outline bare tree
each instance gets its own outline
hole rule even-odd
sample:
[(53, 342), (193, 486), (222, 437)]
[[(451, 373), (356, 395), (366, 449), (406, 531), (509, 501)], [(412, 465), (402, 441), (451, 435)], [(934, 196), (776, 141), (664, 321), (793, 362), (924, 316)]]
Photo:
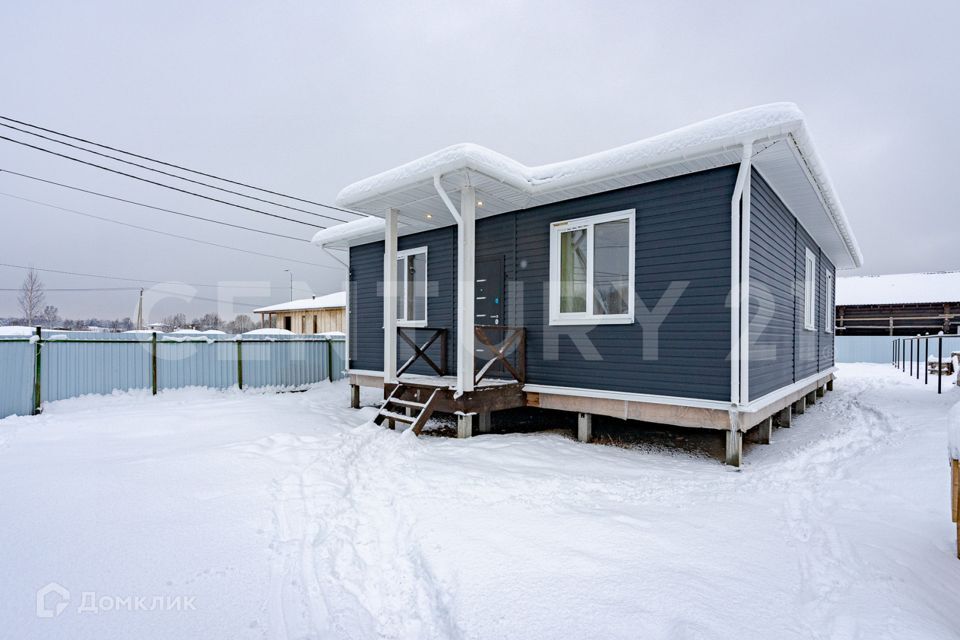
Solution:
[(43, 310), (42, 314), (43, 324), (50, 328), (56, 326), (60, 321), (57, 307), (52, 305), (46, 305)]
[(33, 325), (35, 319), (39, 319), (45, 299), (44, 288), (39, 276), (35, 270), (31, 268), (28, 273), (21, 287), (20, 293), (18, 295), (18, 304), (28, 325)]

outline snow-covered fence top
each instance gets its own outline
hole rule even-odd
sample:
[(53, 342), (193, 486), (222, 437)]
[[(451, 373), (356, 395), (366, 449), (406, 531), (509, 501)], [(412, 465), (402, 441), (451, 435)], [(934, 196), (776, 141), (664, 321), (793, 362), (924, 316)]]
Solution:
[(40, 403), (84, 395), (110, 393), (116, 390), (145, 389), (159, 390), (195, 386), (219, 388), (240, 387), (270, 387), (296, 388), (320, 381), (342, 378), (345, 367), (345, 342), (342, 334), (301, 335), (255, 334), (234, 335), (193, 333), (106, 333), (43, 331), (40, 336), (0, 335), (0, 417), (33, 413)]
[(948, 415), (948, 440), (949, 452), (952, 459), (956, 460), (960, 460), (960, 402), (953, 406)]

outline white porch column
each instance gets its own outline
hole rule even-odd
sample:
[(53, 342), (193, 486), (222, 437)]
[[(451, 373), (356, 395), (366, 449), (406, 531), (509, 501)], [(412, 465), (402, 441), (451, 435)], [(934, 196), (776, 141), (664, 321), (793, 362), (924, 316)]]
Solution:
[(457, 338), (458, 342), (457, 357), (457, 395), (474, 390), (475, 334), (475, 220), (476, 195), (474, 187), (466, 186), (461, 189), (460, 220), (458, 227), (458, 285), (457, 290), (458, 308)]
[(388, 209), (385, 213), (385, 241), (383, 291), (384, 313), (383, 323), (384, 329), (384, 383), (396, 382), (397, 330), (396, 312), (397, 302), (397, 227), (398, 211), (394, 209)]

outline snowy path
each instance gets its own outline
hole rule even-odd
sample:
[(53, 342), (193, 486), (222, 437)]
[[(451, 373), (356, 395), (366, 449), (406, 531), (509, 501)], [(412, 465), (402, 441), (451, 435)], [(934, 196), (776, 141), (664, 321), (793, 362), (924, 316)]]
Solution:
[[(650, 638), (960, 638), (960, 562), (955, 560), (947, 494), (945, 413), (960, 396), (953, 386), (942, 396), (884, 365), (843, 366), (836, 391), (796, 420), (794, 428), (775, 431), (773, 445), (748, 447), (742, 472), (679, 451), (651, 452), (581, 444), (557, 434), (486, 436), (465, 440), (415, 438), (363, 424), (372, 412), (345, 410), (346, 388), (325, 385), (303, 394), (261, 395), (202, 391), (80, 399), (51, 405), (42, 417), (0, 420), (0, 509), (5, 523), (0, 535), (0, 618), (11, 637), (50, 638), (505, 638), (645, 637)], [(118, 596), (195, 596), (196, 610), (77, 612), (83, 590)], [(55, 620), (35, 617), (35, 590), (53, 580), (71, 589), (70, 606)]]

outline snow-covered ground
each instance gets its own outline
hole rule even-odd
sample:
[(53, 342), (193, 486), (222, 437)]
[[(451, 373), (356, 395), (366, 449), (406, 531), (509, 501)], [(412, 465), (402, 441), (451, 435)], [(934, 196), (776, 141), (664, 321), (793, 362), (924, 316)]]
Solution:
[[(342, 383), (289, 394), (189, 390), (83, 398), (48, 404), (42, 416), (0, 420), (0, 636), (14, 638), (543, 638), (957, 638), (960, 633), (960, 572), (949, 513), (946, 414), (960, 396), (952, 385), (942, 397), (887, 365), (842, 365), (835, 392), (775, 435), (773, 445), (748, 447), (742, 472), (682, 451), (580, 444), (560, 433), (484, 436), (466, 440), (403, 435), (371, 426), (372, 409), (351, 411)], [(36, 591), (54, 581), (70, 591), (46, 596), (50, 618), (37, 618)]]

